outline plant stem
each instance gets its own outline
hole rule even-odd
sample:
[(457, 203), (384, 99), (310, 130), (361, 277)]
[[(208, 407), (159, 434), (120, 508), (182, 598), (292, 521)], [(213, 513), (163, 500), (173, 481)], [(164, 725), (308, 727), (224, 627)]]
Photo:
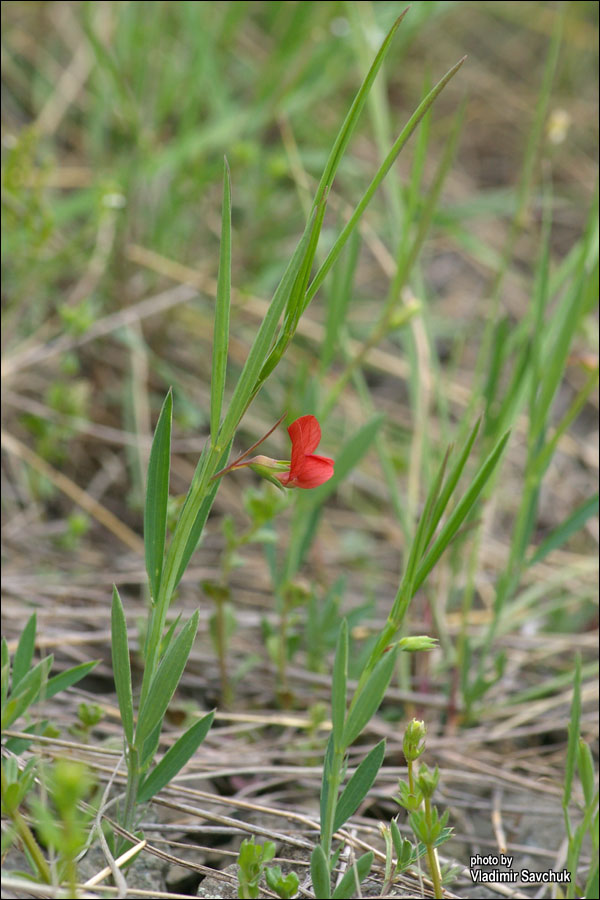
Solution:
[[(19, 836), (29, 853), (38, 873), (40, 880), (46, 884), (52, 884), (52, 879), (50, 869), (34, 836), (25, 819), (18, 809), (7, 807), (6, 812), (12, 820)], [(7, 787), (7, 782), (4, 768), (2, 768), (1, 775), (1, 781), (2, 799), (5, 799)]]
[(123, 827), (128, 831), (132, 831), (135, 808), (141, 775), (139, 768), (139, 756), (138, 749), (134, 746), (128, 747), (127, 761), (128, 773), (125, 806), (125, 810), (123, 820)]
[(334, 748), (329, 778), (327, 800), (325, 818), (321, 828), (321, 845), (327, 859), (330, 859), (333, 834), (333, 827), (338, 798), (338, 794), (341, 780), (344, 757), (344, 748)]
[[(438, 857), (433, 843), (427, 843), (427, 854), (429, 867), (434, 889), (434, 894), (435, 898), (443, 898), (442, 880)], [(427, 795), (424, 799), (426, 820), (429, 831), (432, 827), (431, 800)]]

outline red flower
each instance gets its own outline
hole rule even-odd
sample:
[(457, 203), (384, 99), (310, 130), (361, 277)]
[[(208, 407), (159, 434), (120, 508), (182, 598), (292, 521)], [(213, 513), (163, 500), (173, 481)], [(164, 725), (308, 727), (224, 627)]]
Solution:
[(293, 422), (288, 428), (288, 433), (292, 442), (292, 449), (290, 466), (287, 472), (275, 475), (282, 485), (290, 487), (294, 486), (306, 489), (317, 487), (331, 478), (334, 473), (334, 460), (323, 456), (316, 455), (312, 452), (318, 447), (321, 437), (321, 429), (316, 418), (311, 415), (306, 415)]

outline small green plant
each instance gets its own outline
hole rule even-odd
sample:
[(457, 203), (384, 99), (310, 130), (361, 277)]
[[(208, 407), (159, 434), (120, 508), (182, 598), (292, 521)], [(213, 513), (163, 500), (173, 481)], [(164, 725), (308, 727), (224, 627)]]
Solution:
[(256, 844), (253, 838), (243, 840), (238, 855), (238, 878), (239, 882), (238, 897), (244, 900), (252, 900), (259, 897), (259, 882), (263, 874), (266, 864), (272, 860), (275, 855), (276, 845), (269, 841), (264, 844)]
[[(406, 759), (408, 774), (408, 782), (399, 781), (399, 796), (396, 801), (408, 812), (410, 825), (417, 840), (416, 859), (421, 855), (421, 847), (426, 854), (435, 897), (443, 898), (443, 879), (437, 855), (436, 848), (449, 839), (452, 834), (452, 829), (447, 827), (448, 810), (440, 817), (436, 807), (432, 805), (432, 798), (439, 781), (439, 770), (437, 765), (433, 773), (424, 762), (415, 772), (415, 764), (424, 751), (426, 730), (423, 722), (413, 719), (406, 728), (403, 744), (403, 751)], [(403, 844), (401, 848), (403, 862), (409, 852)]]
[(295, 872), (290, 872), (286, 875), (283, 874), (280, 866), (265, 867), (265, 879), (268, 887), (276, 893), (283, 900), (289, 900), (297, 895), (299, 885), (299, 879)]
[(44, 780), (47, 790), (47, 796), (42, 800), (34, 797), (30, 803), (40, 838), (48, 849), (52, 851), (57, 861), (57, 875), (60, 882), (66, 882), (70, 889), (72, 897), (76, 897), (77, 869), (77, 856), (86, 844), (89, 828), (94, 811), (89, 805), (83, 806), (82, 801), (89, 801), (94, 790), (95, 782), (87, 768), (81, 763), (74, 760), (58, 759), (52, 766), (44, 770)]
[[(91, 672), (98, 663), (97, 660), (80, 664), (50, 678), (53, 661), (53, 655), (45, 657), (37, 664), (33, 665), (37, 623), (36, 613), (33, 613), (22, 632), (14, 655), (11, 661), (7, 642), (3, 636), (1, 644), (1, 719), (2, 745), (8, 750), (16, 753), (21, 752), (29, 746), (31, 742), (25, 738), (13, 738), (5, 736), (5, 731), (9, 730), (22, 716), (31, 719), (30, 709), (38, 702), (51, 697), (75, 684)], [(35, 734), (44, 733), (48, 722), (35, 720), (21, 730)]]

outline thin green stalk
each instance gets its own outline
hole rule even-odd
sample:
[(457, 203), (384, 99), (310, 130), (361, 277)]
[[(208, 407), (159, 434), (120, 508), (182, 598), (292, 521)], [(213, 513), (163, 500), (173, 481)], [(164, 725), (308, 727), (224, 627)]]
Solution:
[(128, 747), (127, 762), (128, 774), (126, 792), (124, 817), (123, 818), (123, 826), (128, 832), (132, 830), (138, 790), (140, 785), (141, 773), (139, 767), (139, 754), (136, 747)]
[(324, 820), (321, 824), (321, 845), (327, 859), (330, 859), (333, 836), (333, 825), (337, 806), (339, 790), (341, 784), (344, 759), (344, 749), (335, 746), (331, 763), (330, 774), (328, 780), (328, 789), (326, 809)]
[[(50, 869), (34, 836), (25, 819), (18, 809), (14, 808), (5, 810), (15, 825), (17, 833), (27, 850), (37, 870), (38, 875), (41, 881), (46, 884), (52, 884), (52, 879)], [(6, 794), (7, 786), (6, 775), (3, 767), (1, 773), (1, 786), (3, 799)]]
[[(434, 890), (434, 895), (436, 899), (443, 898), (443, 891), (441, 874), (438, 857), (433, 843), (426, 843), (428, 862)], [(432, 817), (431, 800), (427, 795), (424, 799), (426, 820), (428, 828), (431, 829), (433, 824)]]

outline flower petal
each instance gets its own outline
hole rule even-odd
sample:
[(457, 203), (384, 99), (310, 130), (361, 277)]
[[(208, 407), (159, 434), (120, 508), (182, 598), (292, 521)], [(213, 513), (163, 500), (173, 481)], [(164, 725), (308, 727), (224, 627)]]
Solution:
[(312, 415), (307, 415), (301, 417), (293, 422), (288, 428), (288, 432), (294, 449), (298, 446), (302, 449), (302, 453), (306, 455), (313, 453), (316, 449), (321, 439), (321, 428), (316, 418)]
[(290, 482), (301, 488), (313, 488), (318, 486), (329, 480), (334, 475), (334, 460), (326, 457), (315, 455), (307, 455), (295, 471), (290, 471)]

